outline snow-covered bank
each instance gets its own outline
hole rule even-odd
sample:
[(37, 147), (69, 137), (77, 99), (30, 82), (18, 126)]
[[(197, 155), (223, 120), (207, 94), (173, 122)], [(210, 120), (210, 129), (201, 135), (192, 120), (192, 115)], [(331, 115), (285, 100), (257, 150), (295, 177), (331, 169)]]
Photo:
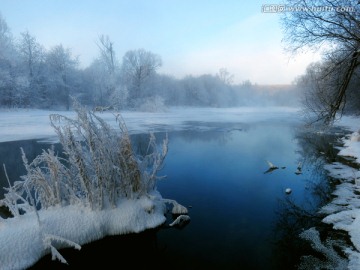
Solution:
[[(299, 110), (298, 108), (282, 107), (247, 107), (225, 108), (194, 108), (172, 107), (164, 112), (145, 112), (123, 111), (120, 112), (126, 124), (130, 134), (143, 133), (147, 133), (150, 131), (161, 131), (182, 130), (188, 128), (188, 121), (227, 122), (240, 122), (247, 123), (255, 121), (265, 121), (271, 118), (276, 118), (285, 120), (292, 113), (297, 118)], [(57, 140), (56, 134), (50, 124), (49, 115), (54, 113), (63, 115), (69, 117), (74, 117), (76, 112), (70, 111), (57, 111), (37, 110), (33, 109), (27, 110), (0, 110), (0, 142), (19, 140), (34, 139)], [(98, 112), (97, 114), (111, 125), (116, 126), (113, 113), (108, 111), (102, 113)]]
[(81, 245), (100, 239), (108, 235), (115, 235), (140, 232), (152, 228), (159, 226), (165, 222), (165, 207), (160, 194), (151, 194), (155, 196), (141, 198), (136, 200), (122, 200), (118, 202), (115, 208), (104, 210), (94, 211), (88, 207), (77, 205), (71, 205), (64, 207), (57, 206), (44, 210), (38, 211), (39, 217), (39, 222), (35, 213), (23, 215), (5, 220), (0, 220), (0, 269), (5, 270), (24, 269), (32, 265), (45, 255), (52, 252), (53, 256), (57, 254), (57, 259), (62, 259), (53, 247), (57, 249), (74, 246), (79, 249)]
[[(360, 126), (360, 118), (356, 117), (343, 117), (336, 125), (343, 127), (349, 130), (351, 134), (343, 138), (343, 147), (339, 148), (339, 156), (350, 158), (349, 164), (345, 164), (338, 162), (325, 165), (325, 169), (328, 171), (330, 176), (340, 180), (340, 182), (333, 193), (334, 198), (331, 202), (320, 209), (320, 213), (326, 215), (322, 222), (332, 225), (334, 229), (346, 231), (350, 237), (353, 247), (345, 245), (332, 240), (328, 240), (341, 247), (343, 251), (347, 256), (349, 260), (347, 269), (360, 269), (360, 172), (358, 168), (360, 165), (360, 136), (359, 132)], [(315, 245), (319, 245), (316, 239), (312, 237), (311, 241), (314, 241)], [(333, 252), (333, 246), (329, 247), (330, 251)], [(338, 268), (343, 262), (338, 261)], [(354, 166), (349, 166), (351, 162)], [(336, 260), (336, 256), (332, 259)]]
[[(155, 141), (155, 136), (151, 134), (146, 154), (140, 158), (134, 154), (126, 124), (119, 115), (114, 115), (117, 131), (103, 119), (74, 101), (76, 117), (54, 114), (49, 116), (50, 125), (54, 130), (62, 146), (66, 158), (59, 158), (51, 148), (45, 150), (32, 161), (28, 161), (23, 150), (22, 158), (27, 174), (11, 183), (4, 166), (5, 175), (9, 185), (3, 199), (0, 200), (0, 207), (6, 206), (13, 216), (6, 218), (0, 217), (0, 270), (24, 269), (31, 266), (47, 253), (51, 253), (53, 259), (58, 259), (62, 262), (67, 262), (58, 249), (70, 246), (80, 249), (82, 245), (109, 235), (135, 233), (159, 226), (165, 222), (166, 203), (172, 203), (174, 214), (187, 214), (187, 209), (173, 200), (163, 199), (156, 189), (157, 174), (167, 153), (167, 138), (164, 140), (160, 152)], [(37, 127), (42, 125), (38, 118)], [(174, 220), (175, 224), (183, 220)], [(184, 216), (187, 221), (190, 217)]]

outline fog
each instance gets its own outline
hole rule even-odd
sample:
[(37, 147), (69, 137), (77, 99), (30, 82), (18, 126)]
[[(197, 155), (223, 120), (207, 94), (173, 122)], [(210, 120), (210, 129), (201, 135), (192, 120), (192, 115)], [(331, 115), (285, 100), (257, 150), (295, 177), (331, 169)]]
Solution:
[(173, 75), (159, 72), (165, 60), (160, 54), (141, 48), (135, 48), (128, 51), (123, 55), (118, 55), (114, 48), (114, 43), (108, 35), (97, 35), (95, 43), (98, 49), (98, 55), (92, 60), (90, 65), (84, 67), (70, 49), (60, 44), (47, 49), (37, 41), (36, 37), (27, 31), (21, 33), (18, 37), (14, 37), (5, 19), (0, 16), (0, 58), (0, 107), (7, 108), (25, 108), (58, 109), (67, 110), (71, 109), (71, 97), (75, 97), (78, 101), (92, 109), (127, 109), (145, 111), (162, 111), (168, 106), (215, 107), (260, 106), (281, 106), (298, 105), (297, 91), (293, 85), (259, 85), (246, 80), (241, 83), (234, 83), (234, 75), (225, 67), (221, 67), (215, 74), (189, 75), (179, 78)]

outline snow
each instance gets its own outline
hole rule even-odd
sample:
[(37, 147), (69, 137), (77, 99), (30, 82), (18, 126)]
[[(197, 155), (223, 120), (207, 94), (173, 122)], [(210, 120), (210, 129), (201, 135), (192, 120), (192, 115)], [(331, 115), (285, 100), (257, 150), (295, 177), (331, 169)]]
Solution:
[(190, 221), (190, 217), (187, 215), (181, 215), (177, 217), (173, 222), (169, 224), (170, 227), (174, 226), (178, 226), (180, 227), (184, 224), (185, 224)]
[(71, 205), (64, 207), (56, 207), (38, 211), (40, 221), (40, 225), (35, 214), (35, 213), (18, 216), (4, 220), (0, 220), (0, 270), (13, 269), (23, 269), (32, 265), (45, 254), (49, 253), (49, 246), (45, 244), (51, 235), (54, 239), (52, 245), (58, 249), (64, 247), (68, 247), (67, 243), (62, 243), (55, 240), (58, 238), (68, 239), (80, 245), (96, 240), (100, 239), (107, 235), (112, 235), (141, 232), (146, 229), (157, 227), (165, 222), (164, 209), (164, 204), (161, 198), (160, 194), (153, 194), (151, 198), (145, 197), (135, 200), (127, 200), (119, 201), (116, 208), (98, 211), (94, 211), (87, 207), (80, 205)]
[[(21, 199), (25, 213), (20, 215), (17, 211), (13, 212), (14, 217), (6, 218), (0, 217), (0, 270), (7, 270), (25, 269), (33, 265), (46, 254), (51, 253), (53, 259), (66, 263), (66, 259), (61, 254), (61, 249), (65, 247), (73, 247), (80, 250), (82, 245), (103, 238), (109, 235), (117, 235), (135, 233), (160, 226), (165, 223), (166, 203), (173, 204), (173, 212), (187, 213), (187, 209), (173, 200), (163, 199), (155, 188), (142, 190), (133, 190), (134, 196), (120, 196), (122, 190), (118, 186), (116, 194), (120, 194), (114, 202), (96, 208), (96, 198), (83, 196), (78, 197), (74, 195), (77, 191), (81, 192), (80, 187), (71, 188), (64, 179), (55, 179), (56, 183), (64, 186), (65, 194), (58, 194), (60, 203), (53, 204), (39, 209), (34, 208), (35, 200), (30, 196), (30, 201), (25, 200), (21, 197), (24, 189), (31, 195), (28, 185), (17, 182), (21, 187), (18, 194), (12, 186), (0, 204), (8, 206), (10, 210), (19, 208)], [(0, 137), (2, 141), (38, 138), (49, 140), (56, 140), (54, 131), (50, 124), (49, 115), (55, 113), (75, 119), (79, 118), (77, 127), (86, 128), (86, 132), (92, 132), (98, 127), (92, 122), (84, 122), (86, 112), (78, 108), (77, 115), (73, 112), (53, 112), (36, 110), (26, 111), (6, 111), (0, 112)], [(34, 197), (47, 187), (48, 181), (43, 174), (43, 180), (38, 183)], [(183, 215), (173, 226), (181, 226), (191, 218)], [(87, 152), (84, 148), (81, 153), (77, 148), (76, 155), (83, 160)], [(122, 135), (121, 145), (127, 150), (127, 135)], [(108, 142), (119, 142), (119, 138), (115, 136), (107, 136)], [(63, 203), (67, 191), (72, 191), (68, 200), (68, 204)], [(98, 190), (95, 186), (86, 186), (86, 191), (96, 194), (91, 188)], [(60, 168), (53, 163), (48, 169), (53, 172)], [(65, 143), (72, 139), (69, 133), (60, 133), (67, 138)], [(102, 196), (108, 196), (113, 191), (111, 186), (108, 194), (103, 189)], [(107, 117), (111, 116), (114, 126), (117, 125), (114, 115), (109, 113)], [(161, 154), (155, 153), (157, 158), (152, 162), (160, 162)], [(26, 183), (32, 185), (33, 178), (25, 178)], [(39, 201), (40, 196), (37, 201), (43, 206), (47, 199)], [(141, 177), (142, 181), (152, 180), (148, 177)], [(104, 134), (96, 129), (98, 137)], [(73, 152), (68, 149), (67, 153), (70, 157)], [(86, 164), (81, 162), (82, 168), (86, 168)], [(41, 170), (37, 166), (37, 173), (41, 174)], [(101, 202), (107, 202), (105, 198), (101, 197)], [(108, 131), (103, 124), (104, 133)], [(51, 196), (52, 192), (48, 192), (46, 196)], [(107, 167), (103, 166), (105, 173)], [(133, 114), (127, 114), (130, 118)], [(70, 124), (75, 125), (74, 120)], [(80, 125), (85, 123), (86, 127)], [(104, 181), (100, 183), (104, 185)]]
[[(172, 107), (164, 112), (145, 112), (123, 111), (120, 112), (126, 124), (130, 134), (147, 133), (150, 131), (159, 131), (182, 130), (187, 129), (191, 122), (197, 121), (200, 122), (206, 121), (211, 122), (238, 122), (247, 123), (257, 121), (265, 121), (271, 118), (285, 121), (289, 114), (299, 114), (298, 108), (282, 107), (264, 107), (260, 108), (252, 107), (220, 108), (194, 108)], [(60, 114), (69, 117), (74, 117), (75, 113), (71, 111), (55, 111), (37, 110), (33, 109), (29, 110), (19, 110), (4, 110), (0, 111), (0, 142), (31, 139), (42, 139), (45, 141), (56, 141), (57, 137), (53, 129), (50, 125), (49, 114)], [(117, 126), (115, 121), (113, 112), (108, 111), (101, 113), (96, 113), (108, 123)]]
[[(325, 165), (325, 168), (331, 177), (339, 179), (341, 181), (333, 192), (334, 198), (331, 202), (320, 209), (320, 213), (325, 214), (324, 223), (331, 224), (334, 229), (347, 231), (354, 248), (348, 247), (344, 250), (347, 255), (349, 260), (348, 265), (348, 269), (360, 269), (360, 184), (360, 172), (359, 170), (348, 165), (337, 162), (332, 162), (334, 163)], [(360, 124), (360, 117), (346, 117), (342, 118), (336, 125), (348, 129), (351, 133), (350, 135), (343, 138), (343, 147), (339, 148), (339, 152), (338, 155), (341, 156), (353, 158), (353, 162), (360, 165), (360, 136), (359, 132)]]
[[(66, 246), (77, 248), (84, 244), (101, 238), (107, 235), (134, 233), (159, 226), (165, 222), (164, 212), (166, 200), (162, 199), (160, 194), (154, 191), (153, 196), (145, 196), (136, 200), (120, 200), (116, 207), (99, 211), (95, 211), (83, 205), (70, 205), (65, 207), (53, 208), (38, 211), (39, 219), (35, 213), (24, 215), (5, 220), (0, 217), (0, 270), (21, 269), (31, 266), (44, 255), (53, 251), (53, 255), (61, 260), (61, 255), (57, 254), (54, 248), (59, 249)], [(187, 129), (190, 125), (188, 121), (227, 122), (239, 122), (246, 123), (258, 121), (265, 121), (270, 118), (285, 122), (290, 113), (298, 117), (299, 111), (295, 108), (274, 108), (270, 107), (258, 108), (170, 108), (165, 112), (148, 113), (124, 111), (120, 113), (124, 119), (130, 134), (154, 131), (163, 131)], [(344, 250), (348, 257), (348, 269), (360, 269), (360, 171), (345, 164), (335, 162), (325, 166), (331, 176), (342, 180), (333, 193), (334, 199), (319, 211), (325, 215), (323, 222), (330, 224), (336, 229), (347, 231), (354, 247), (348, 247)], [(56, 134), (50, 125), (49, 114), (56, 113), (70, 117), (75, 116), (74, 112), (60, 112), (37, 110), (12, 110), (8, 111), (0, 111), (0, 142), (30, 139), (38, 139), (52, 141), (57, 140)], [(343, 139), (344, 146), (340, 150), (339, 155), (354, 158), (354, 162), (360, 164), (360, 118), (354, 117), (343, 117), (336, 125), (346, 128), (353, 133)], [(115, 124), (113, 112), (104, 112), (99, 115), (108, 122)], [(187, 212), (175, 204), (173, 210), (183, 214)], [(182, 215), (177, 222), (190, 220), (188, 216)], [(315, 232), (308, 231), (312, 238)]]
[(340, 151), (339, 155), (351, 157), (353, 157), (355, 158), (357, 163), (360, 163), (360, 136), (359, 132), (355, 132), (351, 134), (351, 136), (346, 140), (345, 141), (345, 147)]

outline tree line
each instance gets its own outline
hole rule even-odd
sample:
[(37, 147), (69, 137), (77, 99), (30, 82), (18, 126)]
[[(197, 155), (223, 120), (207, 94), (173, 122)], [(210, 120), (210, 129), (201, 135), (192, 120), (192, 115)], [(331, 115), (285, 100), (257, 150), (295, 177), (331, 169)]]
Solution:
[(99, 50), (99, 55), (88, 67), (80, 69), (78, 58), (72, 54), (71, 50), (60, 44), (47, 50), (27, 31), (22, 33), (18, 39), (13, 38), (12, 34), (5, 20), (0, 15), (0, 107), (9, 107), (42, 108), (63, 108), (70, 110), (70, 97), (74, 96), (84, 105), (93, 106), (134, 109), (138, 109), (145, 106), (149, 109), (154, 109), (166, 105), (215, 106), (234, 106), (236, 102), (231, 84), (231, 76), (225, 69), (221, 69), (217, 75), (205, 75), (197, 77), (189, 76), (179, 80), (171, 76), (157, 73), (158, 69), (163, 64), (160, 56), (144, 49), (131, 50), (125, 53), (120, 62), (115, 53), (113, 43), (108, 36), (101, 35), (96, 43)]
[(271, 94), (260, 91), (258, 86), (254, 87), (248, 80), (236, 86), (233, 82), (233, 75), (224, 68), (220, 68), (216, 75), (206, 74), (198, 76), (189, 75), (179, 79), (169, 75), (161, 74), (157, 71), (162, 65), (162, 60), (159, 55), (144, 49), (128, 50), (120, 60), (114, 49), (114, 44), (108, 36), (100, 35), (96, 43), (99, 54), (86, 68), (80, 68), (78, 57), (74, 56), (71, 50), (60, 44), (46, 50), (28, 31), (22, 32), (18, 38), (14, 38), (5, 20), (0, 16), (0, 107), (16, 108), (64, 109), (69, 110), (71, 105), (70, 99), (71, 95), (84, 105), (92, 108), (99, 107), (104, 108), (145, 110), (154, 111), (170, 106), (200, 106), (223, 107), (246, 105), (253, 105), (265, 100), (268, 105), (278, 105), (276, 99), (281, 96), (279, 93)]

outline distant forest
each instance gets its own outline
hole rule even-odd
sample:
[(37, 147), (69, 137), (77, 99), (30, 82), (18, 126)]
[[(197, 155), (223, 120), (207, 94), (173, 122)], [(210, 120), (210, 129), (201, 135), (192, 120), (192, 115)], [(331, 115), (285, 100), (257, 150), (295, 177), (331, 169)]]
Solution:
[(60, 44), (47, 50), (28, 31), (21, 33), (19, 38), (14, 38), (6, 22), (0, 15), (0, 107), (9, 108), (70, 109), (71, 105), (70, 97), (74, 97), (84, 105), (93, 108), (97, 107), (119, 109), (128, 109), (148, 111), (158, 111), (170, 106), (222, 107), (267, 105), (272, 106), (300, 106), (298, 91), (294, 85), (269, 86), (252, 84), (249, 80), (239, 84), (233, 84), (233, 75), (224, 68), (220, 68), (217, 74), (206, 74), (199, 76), (188, 75), (178, 80), (172, 76), (157, 73), (162, 64), (162, 60), (160, 56), (144, 49), (131, 50), (125, 53), (121, 60), (117, 58), (110, 38), (106, 36), (99, 36), (96, 44), (99, 50), (99, 56), (86, 68), (80, 68), (79, 62), (69, 49)]

